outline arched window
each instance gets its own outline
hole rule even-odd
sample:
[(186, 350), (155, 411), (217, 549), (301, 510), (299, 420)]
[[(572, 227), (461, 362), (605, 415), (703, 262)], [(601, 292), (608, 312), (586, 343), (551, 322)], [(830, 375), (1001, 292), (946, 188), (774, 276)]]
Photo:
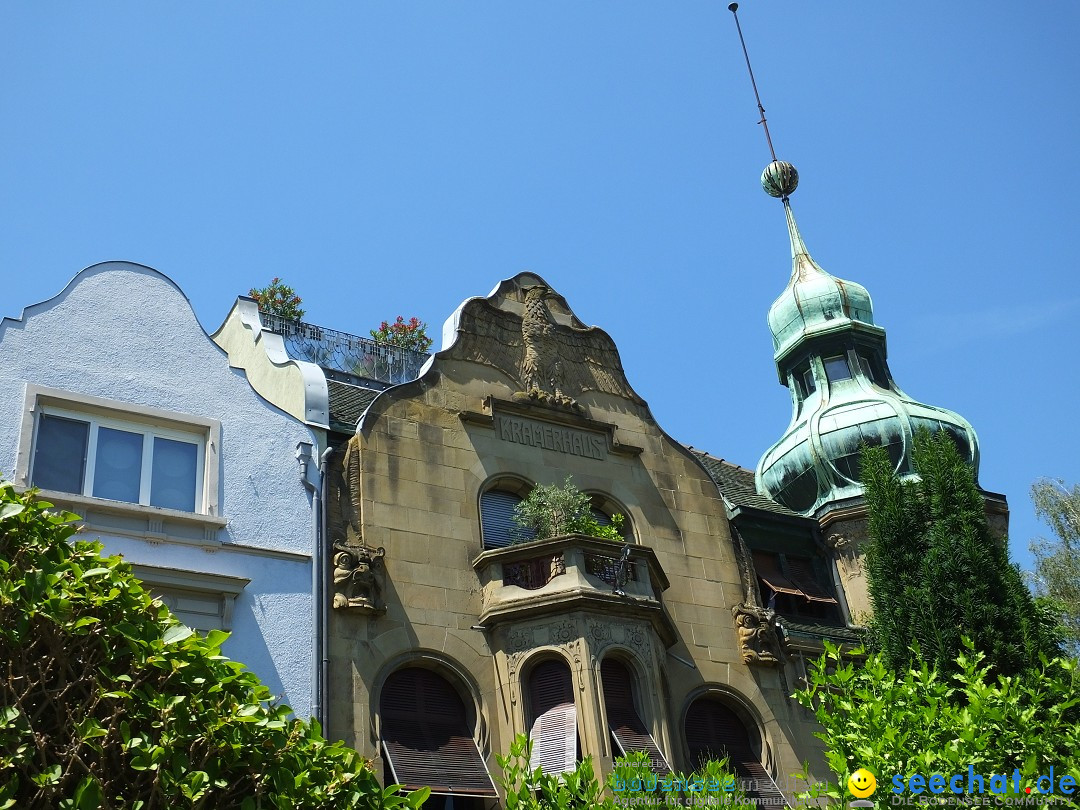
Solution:
[(620, 514), (623, 518), (621, 533), (625, 540), (633, 542), (634, 538), (633, 531), (631, 527), (628, 512), (624, 507), (605, 494), (590, 492), (588, 494), (591, 501), (590, 514), (600, 525), (605, 526), (612, 525), (612, 515)]
[(784, 797), (760, 761), (760, 747), (754, 744), (746, 727), (732, 708), (715, 697), (705, 696), (695, 700), (687, 712), (684, 729), (692, 767), (696, 768), (703, 761), (711, 758), (718, 759), (726, 755), (730, 758), (730, 766), (740, 779), (749, 798), (767, 799), (769, 804), (784, 803)]
[(634, 700), (634, 679), (626, 664), (609, 656), (601, 662), (601, 676), (607, 722), (618, 754), (625, 755), (630, 752), (640, 751), (649, 755), (652, 772), (664, 775), (670, 773), (670, 768), (654, 739), (639, 715)]
[(430, 785), (434, 794), (462, 796), (495, 797), (497, 793), (472, 734), (465, 705), (458, 693), (447, 680), (431, 670), (418, 667), (407, 667), (391, 674), (383, 686), (380, 701), (380, 734), (392, 782), (411, 790)]
[(516, 542), (532, 539), (532, 532), (517, 525), (513, 519), (515, 507), (523, 500), (522, 496), (510, 490), (501, 488), (487, 490), (482, 494), (480, 502), (481, 522), (483, 545), (484, 549), (502, 548)]
[(530, 769), (541, 767), (546, 774), (558, 774), (575, 770), (577, 760), (577, 721), (571, 672), (564, 660), (548, 659), (534, 666), (528, 677), (530, 739), (533, 744), (532, 758), (530, 762)]

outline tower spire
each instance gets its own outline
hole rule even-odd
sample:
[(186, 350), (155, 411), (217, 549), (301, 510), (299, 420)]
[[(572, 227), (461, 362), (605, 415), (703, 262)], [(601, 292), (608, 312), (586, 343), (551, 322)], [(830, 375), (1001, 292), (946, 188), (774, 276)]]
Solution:
[[(781, 199), (788, 214), (789, 228), (793, 223), (789, 202), (790, 195), (796, 190), (799, 180), (798, 172), (791, 163), (778, 160), (776, 154), (753, 71), (738, 16), (738, 2), (732, 2), (728, 6), (734, 17), (758, 109), (761, 117), (758, 123), (762, 125), (772, 160), (762, 173), (761, 182), (764, 189), (769, 195)], [(793, 237), (793, 251), (796, 243)]]

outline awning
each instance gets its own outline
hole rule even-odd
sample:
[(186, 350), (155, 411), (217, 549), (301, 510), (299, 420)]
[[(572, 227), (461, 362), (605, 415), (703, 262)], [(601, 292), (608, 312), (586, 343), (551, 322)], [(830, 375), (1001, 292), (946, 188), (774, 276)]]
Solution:
[(758, 577), (775, 592), (801, 596), (809, 601), (836, 604), (836, 600), (825, 587), (820, 584), (814, 574), (812, 563), (809, 559), (789, 556), (785, 558), (789, 575), (785, 575), (781, 569), (779, 556), (765, 552), (755, 551), (753, 555), (754, 566)]

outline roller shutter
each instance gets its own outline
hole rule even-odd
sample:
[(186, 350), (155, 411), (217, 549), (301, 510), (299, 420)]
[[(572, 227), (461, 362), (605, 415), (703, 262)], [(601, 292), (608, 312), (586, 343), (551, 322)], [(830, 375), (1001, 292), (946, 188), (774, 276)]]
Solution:
[(709, 758), (729, 757), (731, 766), (743, 785), (748, 797), (756, 799), (773, 806), (783, 806), (787, 804), (782, 793), (764, 767), (751, 742), (745, 726), (732, 709), (715, 699), (700, 698), (691, 705), (685, 721), (685, 735), (690, 754), (692, 767), (697, 767), (700, 762)]
[(531, 539), (532, 533), (516, 524), (513, 519), (515, 507), (524, 499), (513, 493), (501, 490), (488, 490), (481, 495), (481, 516), (483, 547), (487, 549), (507, 547), (514, 538)]
[(541, 767), (546, 774), (558, 774), (575, 770), (577, 762), (577, 736), (576, 709), (570, 670), (564, 662), (550, 659), (539, 664), (531, 671), (529, 678), (530, 712), (531, 721), (530, 734), (533, 745), (530, 769)]
[(494, 797), (497, 793), (468, 725), (466, 709), (459, 695), (446, 680), (431, 670), (413, 667), (394, 672), (384, 685), (380, 702), (382, 743), (395, 782), (410, 790), (430, 785), (433, 793), (469, 796)]
[(644, 752), (649, 756), (651, 770), (658, 775), (666, 775), (671, 772), (667, 762), (652, 736), (639, 716), (635, 706), (632, 674), (622, 662), (609, 657), (601, 663), (601, 675), (607, 720), (610, 731), (618, 751), (624, 755), (630, 752)]

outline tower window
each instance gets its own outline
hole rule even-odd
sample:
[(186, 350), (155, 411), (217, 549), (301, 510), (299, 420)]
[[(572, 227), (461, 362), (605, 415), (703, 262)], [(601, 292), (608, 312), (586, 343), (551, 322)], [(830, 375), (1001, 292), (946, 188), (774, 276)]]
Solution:
[(808, 398), (816, 389), (816, 384), (811, 366), (807, 365), (800, 370), (797, 374), (801, 382), (803, 395)]
[(824, 359), (825, 372), (827, 377), (830, 382), (834, 382), (851, 378), (851, 371), (845, 356), (836, 356)]

